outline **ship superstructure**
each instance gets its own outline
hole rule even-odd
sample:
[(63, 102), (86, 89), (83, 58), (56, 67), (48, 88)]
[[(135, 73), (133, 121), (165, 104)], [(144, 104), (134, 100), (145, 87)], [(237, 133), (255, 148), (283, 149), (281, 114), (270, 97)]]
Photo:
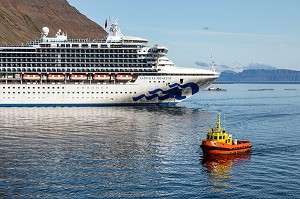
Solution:
[(125, 36), (120, 31), (117, 20), (112, 20), (109, 34), (106, 38), (98, 40), (83, 39), (68, 39), (67, 34), (59, 30), (54, 37), (48, 37), (49, 30), (46, 26), (42, 30), (41, 38), (21, 46), (0, 46), (0, 106), (88, 106), (158, 104), (175, 104), (206, 88), (218, 77), (218, 73), (211, 70), (188, 68), (179, 68), (170, 60), (166, 56), (168, 49), (160, 45), (148, 46), (148, 40), (137, 37)]

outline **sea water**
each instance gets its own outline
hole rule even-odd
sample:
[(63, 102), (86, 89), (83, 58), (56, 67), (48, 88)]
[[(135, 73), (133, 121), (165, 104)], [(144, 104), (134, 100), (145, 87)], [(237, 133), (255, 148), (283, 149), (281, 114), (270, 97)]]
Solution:
[[(297, 198), (300, 190), (300, 171), (299, 167), (300, 157), (300, 134), (299, 130), (300, 118), (300, 84), (226, 84), (221, 86), (228, 91), (213, 92), (203, 91), (175, 107), (44, 107), (19, 108), (15, 107), (0, 108), (0, 198)], [(251, 141), (253, 146), (250, 154), (221, 157), (204, 157), (199, 146), (208, 129), (216, 124), (217, 113), (221, 113), (222, 124), (234, 138)]]

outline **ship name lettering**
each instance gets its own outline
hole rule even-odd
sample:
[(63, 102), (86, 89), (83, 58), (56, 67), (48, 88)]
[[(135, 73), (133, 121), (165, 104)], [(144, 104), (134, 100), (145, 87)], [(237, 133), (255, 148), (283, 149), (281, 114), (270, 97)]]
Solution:
[(141, 77), (141, 80), (171, 80), (171, 77), (154, 77), (144, 76), (146, 77)]

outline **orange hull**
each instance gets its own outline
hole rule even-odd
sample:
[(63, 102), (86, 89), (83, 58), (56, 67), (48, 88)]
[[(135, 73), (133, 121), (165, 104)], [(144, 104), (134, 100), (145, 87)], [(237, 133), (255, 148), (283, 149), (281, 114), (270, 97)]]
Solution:
[(204, 140), (200, 146), (205, 156), (206, 155), (226, 155), (231, 154), (244, 153), (250, 151), (251, 147), (251, 143), (248, 141), (237, 141), (237, 144), (229, 144), (218, 142), (208, 140)]

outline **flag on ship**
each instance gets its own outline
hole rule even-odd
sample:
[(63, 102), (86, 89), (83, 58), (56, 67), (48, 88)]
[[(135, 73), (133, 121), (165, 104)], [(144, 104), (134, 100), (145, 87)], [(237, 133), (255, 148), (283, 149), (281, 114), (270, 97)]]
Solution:
[(105, 30), (107, 28), (108, 24), (108, 23), (107, 19), (106, 19), (104, 27), (105, 27)]

